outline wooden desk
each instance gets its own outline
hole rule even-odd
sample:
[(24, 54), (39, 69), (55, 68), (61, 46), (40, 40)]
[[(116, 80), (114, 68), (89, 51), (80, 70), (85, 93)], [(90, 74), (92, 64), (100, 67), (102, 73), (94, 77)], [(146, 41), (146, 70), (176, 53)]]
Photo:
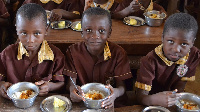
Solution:
[[(40, 105), (41, 101), (47, 97), (41, 97), (37, 96), (35, 101), (32, 107), (25, 109), (20, 109), (14, 106), (13, 102), (10, 100), (6, 99), (2, 97), (0, 97), (0, 112), (41, 112)], [(115, 108), (114, 111), (115, 112), (141, 112), (145, 107), (141, 105), (135, 105), (133, 106), (128, 106), (119, 108)], [(70, 112), (81, 112), (86, 109), (88, 109), (84, 106), (83, 102), (79, 102), (81, 103), (72, 103), (72, 110), (71, 108)], [(170, 112), (175, 112), (176, 108), (174, 107), (170, 108), (169, 107)], [(68, 97), (69, 99), (69, 95), (68, 94), (64, 94), (66, 95), (62, 95)], [(51, 93), (50, 95), (52, 95)]]
[[(112, 31), (111, 36), (108, 40), (117, 44), (118, 44), (123, 47), (126, 51), (130, 59), (130, 65), (132, 66), (130, 67), (135, 69), (139, 68), (139, 61), (140, 57), (145, 55), (152, 50), (161, 43), (161, 40), (163, 28), (163, 24), (159, 27), (151, 27), (146, 25), (138, 27), (129, 26), (125, 24), (120, 20), (112, 20)], [(61, 51), (65, 54), (66, 51), (69, 45), (82, 41), (83, 39), (80, 32), (73, 31), (72, 29), (55, 30), (50, 28), (46, 37), (45, 38), (48, 42), (52, 43), (62, 50)]]
[[(151, 27), (146, 25), (138, 27), (129, 26), (124, 24), (121, 20), (112, 20), (112, 31), (111, 36), (108, 40), (115, 43), (120, 44), (160, 44), (161, 42), (162, 33), (163, 29), (163, 25), (159, 27)], [(67, 43), (71, 44), (76, 43), (82, 41), (81, 35), (80, 32), (77, 32), (70, 29), (66, 29), (60, 30), (49, 29), (48, 34), (45, 39), (51, 43)]]

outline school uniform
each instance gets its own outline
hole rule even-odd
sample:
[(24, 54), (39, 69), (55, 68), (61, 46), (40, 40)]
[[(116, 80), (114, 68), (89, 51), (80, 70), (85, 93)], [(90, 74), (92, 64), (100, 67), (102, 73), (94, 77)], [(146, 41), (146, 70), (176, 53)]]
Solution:
[(108, 43), (111, 55), (106, 57), (108, 58), (106, 60), (105, 58), (106, 56), (102, 55), (98, 60), (97, 62), (94, 61), (92, 57), (88, 51), (84, 42), (79, 42), (81, 43), (74, 44), (69, 47), (66, 53), (66, 64), (65, 71), (66, 75), (76, 78), (77, 78), (81, 85), (88, 83), (95, 82), (106, 84), (106, 81), (110, 78), (114, 78), (115, 81), (120, 80), (124, 80), (132, 77), (130, 70), (129, 62), (125, 51), (119, 46), (113, 43), (109, 42)]
[[(130, 69), (129, 62), (126, 53), (123, 48), (115, 44), (107, 41), (104, 50), (104, 54), (99, 58), (97, 62), (93, 60), (92, 56), (91, 55), (88, 51), (86, 47), (85, 42), (79, 42), (81, 43), (74, 44), (69, 47), (66, 53), (66, 61), (65, 74), (74, 78), (77, 78), (77, 84), (82, 85), (89, 83), (96, 82), (106, 84), (109, 78), (111, 83), (111, 84), (114, 88), (117, 81), (121, 81), (132, 77), (132, 75)], [(115, 101), (115, 107), (118, 107), (125, 106), (127, 99), (126, 93), (120, 97), (118, 97)]]
[(0, 0), (0, 18), (5, 18), (6, 19), (10, 16), (5, 5), (4, 1), (2, 0)]
[[(91, 7), (100, 7), (106, 10), (108, 10), (112, 13), (117, 12), (122, 10), (128, 6), (130, 6), (128, 5), (132, 2), (129, 0), (124, 0), (121, 2), (120, 3), (115, 1), (116, 0), (108, 0), (108, 2), (104, 4), (98, 4), (94, 2), (92, 2)], [(84, 0), (80, 0), (80, 11), (82, 14), (84, 9), (85, 3), (85, 1)]]
[(45, 10), (49, 10), (50, 11), (54, 9), (61, 9), (71, 12), (75, 14), (79, 14), (80, 16), (79, 7), (79, 0), (25, 0), (23, 4), (31, 3), (35, 3), (41, 5)]
[(36, 82), (42, 80), (52, 82), (64, 81), (64, 78), (62, 74), (63, 72), (65, 60), (64, 61), (64, 56), (60, 50), (52, 44), (48, 44), (46, 40), (44, 40), (38, 53), (33, 59), (32, 62), (29, 58), (29, 55), (24, 47), (21, 42), (9, 46), (3, 50), (0, 54), (0, 59), (2, 63), (2, 65), (0, 62), (0, 69), (1, 67), (0, 76), (0, 80), (2, 81), (6, 81), (11, 83), (24, 82), (22, 81), (32, 82)]
[[(176, 62), (169, 61), (164, 55), (162, 49), (162, 45), (160, 45), (141, 59), (140, 72), (137, 77), (137, 79), (135, 85), (137, 88), (149, 91), (150, 94), (153, 94), (164, 91), (171, 91), (175, 89), (176, 89), (177, 84), (181, 81), (194, 81), (195, 79), (195, 74), (196, 68), (199, 64), (200, 60), (200, 52), (197, 48), (193, 46), (190, 50), (190, 51), (187, 55), (180, 59)], [(178, 91), (181, 92), (183, 91)]]

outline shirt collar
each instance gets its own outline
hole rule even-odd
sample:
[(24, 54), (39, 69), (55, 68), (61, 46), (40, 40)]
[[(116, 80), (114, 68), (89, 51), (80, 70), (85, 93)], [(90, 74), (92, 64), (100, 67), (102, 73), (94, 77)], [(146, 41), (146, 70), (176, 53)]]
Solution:
[(64, 0), (40, 0), (41, 2), (45, 4), (49, 2), (50, 1), (52, 1), (58, 4), (59, 4)]
[(163, 44), (159, 45), (159, 46), (155, 48), (155, 53), (164, 61), (167, 66), (171, 66), (173, 63), (183, 65), (186, 63), (189, 56), (189, 53), (185, 56), (179, 59), (178, 61), (174, 62), (169, 60), (164, 56), (162, 48), (163, 48)]
[[(49, 60), (53, 61), (54, 60), (54, 56), (53, 52), (49, 46), (46, 40), (45, 39), (42, 43), (41, 47), (38, 53), (38, 59), (39, 63), (41, 63), (45, 60)], [(29, 57), (29, 55), (27, 51), (24, 47), (22, 43), (20, 42), (19, 41), (18, 52), (17, 59), (20, 60), (22, 59), (22, 57), (24, 54)]]
[(104, 48), (104, 59), (105, 61), (111, 58), (111, 53), (109, 47), (107, 40)]

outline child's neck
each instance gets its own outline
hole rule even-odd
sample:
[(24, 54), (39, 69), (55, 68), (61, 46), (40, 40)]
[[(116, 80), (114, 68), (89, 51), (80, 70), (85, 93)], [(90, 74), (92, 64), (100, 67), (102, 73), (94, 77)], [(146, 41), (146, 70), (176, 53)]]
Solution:
[(39, 50), (38, 48), (38, 50), (30, 51), (28, 51), (30, 61), (31, 60), (32, 61), (37, 54), (38, 54)]
[(104, 4), (108, 2), (108, 0), (94, 0), (95, 3), (100, 4)]

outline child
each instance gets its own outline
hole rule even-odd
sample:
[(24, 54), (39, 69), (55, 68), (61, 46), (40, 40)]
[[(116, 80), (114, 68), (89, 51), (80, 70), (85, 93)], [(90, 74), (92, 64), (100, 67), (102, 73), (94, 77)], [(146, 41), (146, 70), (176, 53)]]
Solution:
[(7, 9), (3, 0), (0, 0), (0, 8), (1, 6), (0, 11), (0, 52), (4, 46), (3, 44), (5, 43), (1, 40), (5, 40), (5, 38), (6, 38), (4, 34), (6, 34), (3, 32), (5, 32), (7, 27), (9, 26), (9, 22), (10, 14), (9, 14)]
[[(111, 42), (107, 41), (111, 33), (111, 18), (109, 12), (101, 8), (95, 7), (97, 8), (90, 8), (86, 10), (83, 14), (82, 19), (82, 30), (83, 30), (81, 34), (85, 41), (70, 46), (66, 53), (66, 69), (65, 74), (72, 77), (75, 82), (80, 85), (83, 85), (87, 83), (96, 82), (106, 84), (106, 82), (114, 82), (113, 89), (114, 91), (110, 98), (104, 101), (104, 105), (101, 106), (107, 108), (112, 107), (115, 99), (123, 95), (124, 95), (125, 91), (124, 80), (132, 77), (128, 60), (126, 53), (121, 47)], [(80, 102), (82, 99), (75, 94), (75, 89), (73, 84), (71, 82), (70, 89), (70, 97), (73, 102)]]
[(162, 44), (157, 47), (141, 59), (140, 73), (137, 78), (135, 85), (137, 89), (137, 97), (139, 102), (144, 105), (159, 105), (164, 107), (168, 107), (174, 105), (180, 95), (173, 92), (172, 91), (176, 89), (180, 92), (183, 92), (187, 81), (195, 81), (195, 72), (196, 68), (199, 64), (200, 58), (200, 52), (197, 48), (193, 46), (196, 36), (198, 28), (197, 22), (193, 17), (188, 14), (184, 13), (176, 13), (168, 18), (165, 23), (164, 28), (162, 40)]
[(48, 94), (48, 92), (58, 90), (64, 86), (64, 78), (62, 74), (64, 67), (64, 56), (59, 49), (52, 45), (47, 43), (47, 41), (43, 39), (46, 34), (47, 18), (45, 10), (40, 6), (36, 4), (26, 4), (21, 7), (17, 12), (16, 17), (16, 28), (18, 37), (20, 41), (19, 43), (11, 45), (4, 49), (0, 54), (0, 95), (7, 98), (6, 91), (8, 87), (15, 83), (20, 82), (26, 81), (31, 82), (35, 82), (35, 84), (39, 86), (40, 90), (39, 96), (40, 95), (42, 96)]
[(52, 12), (52, 18), (53, 16), (52, 20), (54, 21), (57, 21), (61, 19), (61, 18), (66, 19), (78, 19), (80, 18), (79, 7), (79, 0), (25, 0), (24, 3), (24, 4), (31, 3), (35, 3), (40, 5), (46, 10), (48, 10)]
[[(85, 10), (91, 7), (100, 7), (106, 10), (109, 10), (111, 13), (112, 18), (117, 19), (121, 19), (127, 16), (129, 16), (131, 15), (143, 17), (143, 12), (144, 14), (145, 9), (147, 9), (150, 3), (150, 0), (121, 0), (121, 2), (119, 2), (116, 0), (85, 0), (84, 10)], [(154, 8), (154, 10), (158, 10), (164, 12), (165, 12), (163, 8), (157, 4), (153, 4)], [(79, 3), (83, 4), (82, 2)], [(143, 9), (141, 7), (142, 5)]]

